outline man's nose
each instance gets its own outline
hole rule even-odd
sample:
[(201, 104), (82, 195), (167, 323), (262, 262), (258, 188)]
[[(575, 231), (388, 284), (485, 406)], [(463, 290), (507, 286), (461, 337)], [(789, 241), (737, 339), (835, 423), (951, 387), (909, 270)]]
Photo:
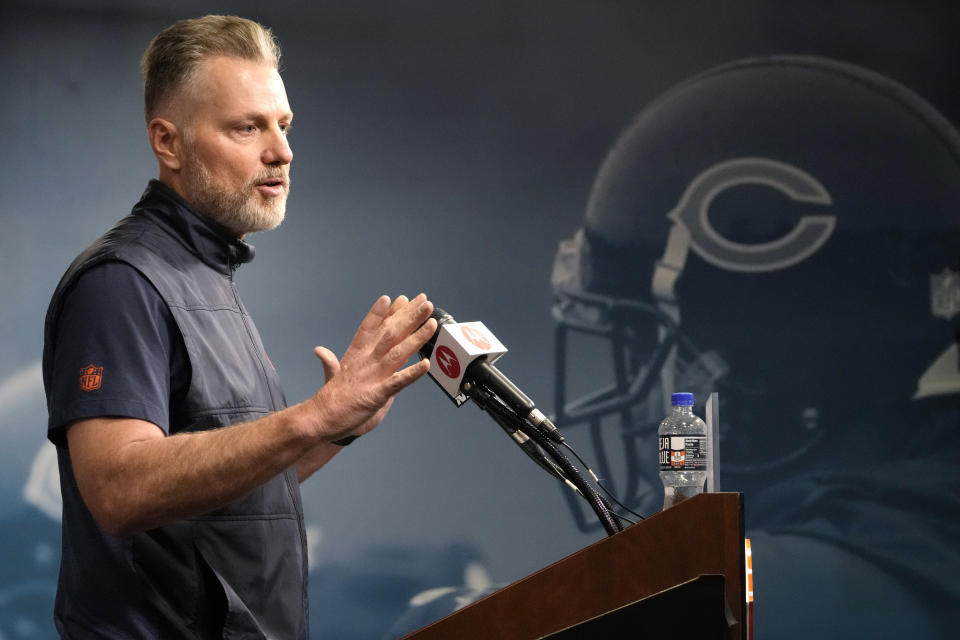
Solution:
[(273, 127), (268, 139), (268, 142), (263, 151), (263, 162), (270, 165), (277, 164), (282, 165), (292, 163), (293, 154), (286, 135), (284, 131), (278, 127)]

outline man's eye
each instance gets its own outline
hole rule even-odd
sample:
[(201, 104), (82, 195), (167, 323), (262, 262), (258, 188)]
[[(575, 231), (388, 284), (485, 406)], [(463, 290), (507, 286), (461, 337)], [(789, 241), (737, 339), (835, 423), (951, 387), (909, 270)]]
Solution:
[(290, 124), (281, 124), (280, 128), (284, 135), (288, 135), (291, 129), (292, 129), (292, 125)]
[(254, 133), (256, 130), (256, 125), (249, 124), (247, 125), (242, 125), (239, 129), (241, 132), (246, 133)]

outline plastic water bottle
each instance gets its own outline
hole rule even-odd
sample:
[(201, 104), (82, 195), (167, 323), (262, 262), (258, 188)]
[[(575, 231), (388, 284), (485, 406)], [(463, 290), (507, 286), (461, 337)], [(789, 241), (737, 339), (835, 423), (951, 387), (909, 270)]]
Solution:
[(659, 455), (660, 475), (664, 488), (664, 509), (674, 505), (685, 499), (698, 494), (702, 491), (706, 478), (708, 460), (710, 455), (706, 425), (703, 420), (693, 414), (694, 397), (692, 393), (673, 393), (671, 397), (672, 411), (659, 425)]

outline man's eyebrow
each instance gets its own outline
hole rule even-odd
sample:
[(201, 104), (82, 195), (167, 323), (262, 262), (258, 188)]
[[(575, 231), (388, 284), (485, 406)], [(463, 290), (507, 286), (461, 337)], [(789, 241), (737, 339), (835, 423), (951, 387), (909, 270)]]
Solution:
[[(247, 113), (242, 113), (237, 115), (234, 119), (238, 121), (243, 121), (247, 120), (254, 121), (259, 121), (272, 119), (262, 112), (249, 112)], [(294, 114), (291, 112), (284, 112), (276, 119), (289, 122), (293, 120)]]

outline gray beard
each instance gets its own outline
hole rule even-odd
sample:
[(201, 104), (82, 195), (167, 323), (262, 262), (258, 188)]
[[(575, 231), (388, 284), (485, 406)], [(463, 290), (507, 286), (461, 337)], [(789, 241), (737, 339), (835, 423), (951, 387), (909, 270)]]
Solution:
[[(238, 190), (226, 190), (216, 183), (211, 174), (188, 145), (185, 160), (185, 185), (188, 192), (188, 200), (201, 214), (225, 228), (238, 237), (254, 232), (274, 229), (284, 221), (286, 200), (290, 185), (289, 177), (282, 169), (264, 170)], [(262, 203), (256, 186), (259, 182), (270, 177), (282, 177), (287, 181), (286, 192), (283, 196)]]

